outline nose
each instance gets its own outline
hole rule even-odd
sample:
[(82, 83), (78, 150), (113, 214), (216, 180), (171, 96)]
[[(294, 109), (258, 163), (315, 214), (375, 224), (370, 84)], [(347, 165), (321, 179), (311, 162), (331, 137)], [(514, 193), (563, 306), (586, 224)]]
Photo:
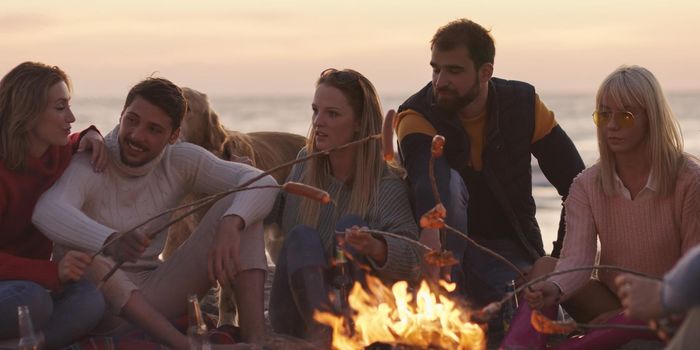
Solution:
[(612, 130), (616, 130), (620, 128), (620, 126), (618, 122), (617, 123), (617, 119), (614, 115), (610, 117), (606, 124), (606, 128)]
[(449, 81), (447, 77), (447, 74), (443, 71), (438, 72), (440, 73), (434, 73), (434, 79), (435, 85), (437, 88), (441, 88), (449, 85)]
[(318, 127), (323, 125), (325, 121), (325, 120), (323, 117), (323, 113), (319, 111), (319, 112), (314, 115), (312, 121), (312, 125), (314, 128), (318, 128)]
[(143, 141), (143, 137), (144, 133), (142, 129), (140, 127), (136, 127), (132, 129), (130, 135), (129, 135), (132, 140), (138, 143), (140, 143)]
[(66, 116), (65, 121), (70, 124), (71, 123), (73, 123), (76, 119), (71, 109), (69, 108), (68, 107), (68, 112)]

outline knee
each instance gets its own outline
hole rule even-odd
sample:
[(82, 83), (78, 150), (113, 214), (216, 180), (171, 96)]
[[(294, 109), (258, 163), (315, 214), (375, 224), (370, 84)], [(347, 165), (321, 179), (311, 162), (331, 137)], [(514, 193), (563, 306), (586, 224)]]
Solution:
[(462, 177), (460, 173), (455, 170), (451, 170), (450, 177), (449, 189), (451, 194), (452, 201), (451, 205), (466, 209), (469, 197), (469, 193)]
[(79, 302), (81, 306), (79, 309), (81, 320), (85, 325), (96, 325), (97, 323), (102, 317), (106, 308), (106, 303), (103, 295), (92, 282), (85, 280), (80, 280), (80, 281), (73, 283), (69, 292), (71, 294), (69, 297)]
[(288, 251), (303, 251), (315, 246), (322, 247), (319, 235), (316, 230), (309, 226), (305, 225), (297, 225), (288, 233), (284, 244)]
[(35, 328), (40, 329), (48, 322), (53, 312), (53, 300), (47, 290), (39, 284), (29, 281), (22, 281), (15, 284), (12, 288), (12, 292), (16, 305), (27, 305), (29, 309), (32, 321)]

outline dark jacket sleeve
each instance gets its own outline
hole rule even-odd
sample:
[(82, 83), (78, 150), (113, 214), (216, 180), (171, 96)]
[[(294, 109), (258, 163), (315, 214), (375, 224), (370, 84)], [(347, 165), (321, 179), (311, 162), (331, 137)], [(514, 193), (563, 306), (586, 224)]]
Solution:
[(563, 202), (568, 194), (570, 186), (576, 176), (586, 168), (575, 146), (564, 130), (558, 125), (552, 129), (550, 133), (543, 138), (532, 145), (532, 154), (538, 159), (538, 163), (543, 173), (548, 180), (557, 190), (562, 199), (562, 208), (558, 233), (551, 256), (555, 257), (559, 257), (566, 229), (565, 224)]
[[(414, 133), (406, 136), (401, 140), (400, 145), (403, 160), (403, 164), (407, 172), (409, 181), (411, 186), (410, 190), (414, 213), (417, 223), (421, 216), (434, 207), (436, 204), (429, 175), (429, 162), (431, 155), (431, 151), (432, 137), (424, 134)], [(449, 190), (450, 178), (450, 168), (445, 158), (442, 157), (435, 160), (434, 168), (434, 173), (440, 198), (443, 203), (450, 203), (450, 194)], [(447, 208), (449, 216), (450, 208)]]

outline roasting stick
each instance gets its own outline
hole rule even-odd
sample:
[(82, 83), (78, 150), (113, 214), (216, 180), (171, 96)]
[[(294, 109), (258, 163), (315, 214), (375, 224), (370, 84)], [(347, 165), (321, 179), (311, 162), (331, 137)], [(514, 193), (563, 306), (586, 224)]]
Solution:
[[(365, 138), (327, 149), (329, 150), (315, 152), (304, 157), (293, 160), (272, 168), (250, 179), (240, 186), (230, 190), (210, 195), (199, 200), (190, 203), (166, 210), (131, 228), (118, 234), (116, 238), (106, 244), (92, 256), (93, 258), (104, 251), (108, 247), (121, 238), (127, 233), (139, 228), (162, 216), (183, 208), (194, 207), (182, 215), (168, 222), (156, 230), (149, 232), (147, 235), (150, 240), (165, 229), (205, 206), (224, 197), (229, 194), (245, 190), (249, 185), (262, 178), (280, 169), (291, 166), (298, 163), (304, 162), (312, 158), (329, 154), (334, 151), (343, 149), (357, 145), (362, 143), (381, 138), (382, 134), (375, 134)], [(101, 280), (98, 285), (99, 289), (116, 271), (125, 262), (121, 261), (116, 263), (112, 268)], [(275, 186), (263, 187), (265, 186), (258, 186), (255, 188), (275, 188)], [(330, 202), (330, 196), (326, 193), (326, 197)], [(248, 189), (255, 189), (253, 187)]]
[[(431, 156), (429, 162), (429, 177), (434, 198), (437, 205), (421, 218), (421, 227), (425, 228), (423, 225), (424, 217), (427, 224), (437, 220), (437, 222), (433, 222), (434, 228), (446, 229), (458, 235), (479, 249), (492, 256), (506, 265), (518, 273), (520, 277), (524, 277), (524, 273), (516, 266), (504, 257), (488, 248), (481, 245), (462, 232), (446, 224), (444, 220), (447, 214), (440, 198), (434, 173), (434, 167), (435, 159), (440, 158), (443, 154), (446, 141), (444, 137), (438, 134), (433, 137), (431, 148)], [(445, 242), (443, 231), (441, 229), (441, 242)]]
[[(228, 194), (235, 192), (270, 174), (282, 169), (321, 155), (327, 155), (331, 152), (347, 148), (375, 139), (379, 139), (382, 135), (376, 134), (349, 143), (330, 148), (329, 150), (315, 152), (304, 157), (287, 162), (272, 168), (250, 179), (240, 186), (224, 192)], [(207, 196), (195, 201), (166, 210), (118, 234), (116, 238), (105, 245), (93, 255), (93, 258), (104, 251), (108, 246), (112, 244), (120, 238), (126, 233), (133, 231), (143, 226), (164, 215), (177, 211), (177, 210), (193, 206), (198, 206), (202, 203), (206, 205), (223, 197), (221, 192)]]
[[(476, 316), (480, 321), (486, 321), (498, 312), (502, 305), (525, 289), (530, 287), (535, 284), (546, 280), (551, 277), (579, 271), (604, 270), (609, 270), (622, 272), (644, 277), (650, 279), (661, 280), (657, 277), (629, 269), (617, 266), (607, 265), (590, 265), (556, 271), (540, 276), (529, 281), (516, 288), (514, 292), (509, 293), (500, 300), (489, 304), (479, 310)], [(575, 327), (583, 329), (608, 328), (612, 328), (647, 331), (652, 329), (646, 326), (630, 325), (606, 324), (597, 324), (575, 323)]]

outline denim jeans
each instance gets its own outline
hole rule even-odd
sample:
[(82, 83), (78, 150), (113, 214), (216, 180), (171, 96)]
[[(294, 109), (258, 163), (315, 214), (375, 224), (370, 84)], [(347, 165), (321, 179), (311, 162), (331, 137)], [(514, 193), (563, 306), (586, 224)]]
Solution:
[(28, 305), (35, 331), (40, 331), (44, 334), (47, 349), (55, 349), (64, 347), (86, 335), (99, 321), (105, 309), (105, 303), (102, 295), (91, 282), (84, 280), (66, 284), (61, 291), (52, 293), (34, 282), (21, 280), (11, 280), (7, 281), (0, 281), (0, 339), (19, 337), (17, 308), (21, 305)]
[[(446, 248), (452, 252), (454, 256), (460, 260), (460, 264), (453, 266), (451, 276), (453, 282), (457, 283), (459, 293), (463, 295), (478, 308), (492, 302), (498, 300), (504, 296), (506, 283), (517, 278), (519, 274), (508, 266), (455, 234), (448, 231), (446, 238)], [(445, 223), (468, 235), (467, 216), (467, 205), (469, 198), (467, 189), (460, 174), (452, 169), (450, 176), (450, 191), (452, 195), (449, 203), (445, 203), (448, 214)], [(486, 239), (476, 238), (475, 241), (481, 245), (501, 255), (520, 269), (526, 268), (532, 265), (532, 259), (515, 239)], [(489, 344), (499, 344), (503, 331), (503, 320), (500, 316), (489, 322)]]
[[(314, 266), (319, 266), (329, 272), (330, 268), (329, 260), (325, 255), (320, 236), (315, 229), (305, 225), (298, 225), (286, 234), (284, 244), (280, 252), (276, 267), (269, 303), (269, 311), (271, 323), (275, 332), (294, 336), (302, 337), (306, 326), (295, 303), (291, 286), (291, 276), (297, 271), (305, 267)], [(336, 231), (342, 231), (355, 225), (362, 227), (366, 225), (357, 215), (347, 215), (338, 220), (336, 227)], [(365, 272), (351, 266), (350, 274), (354, 281), (363, 280), (362, 276)], [(351, 247), (345, 246), (357, 261), (364, 262), (364, 257), (360, 257), (357, 253), (350, 251)], [(326, 272), (325, 281), (329, 291), (331, 289), (330, 276)]]

